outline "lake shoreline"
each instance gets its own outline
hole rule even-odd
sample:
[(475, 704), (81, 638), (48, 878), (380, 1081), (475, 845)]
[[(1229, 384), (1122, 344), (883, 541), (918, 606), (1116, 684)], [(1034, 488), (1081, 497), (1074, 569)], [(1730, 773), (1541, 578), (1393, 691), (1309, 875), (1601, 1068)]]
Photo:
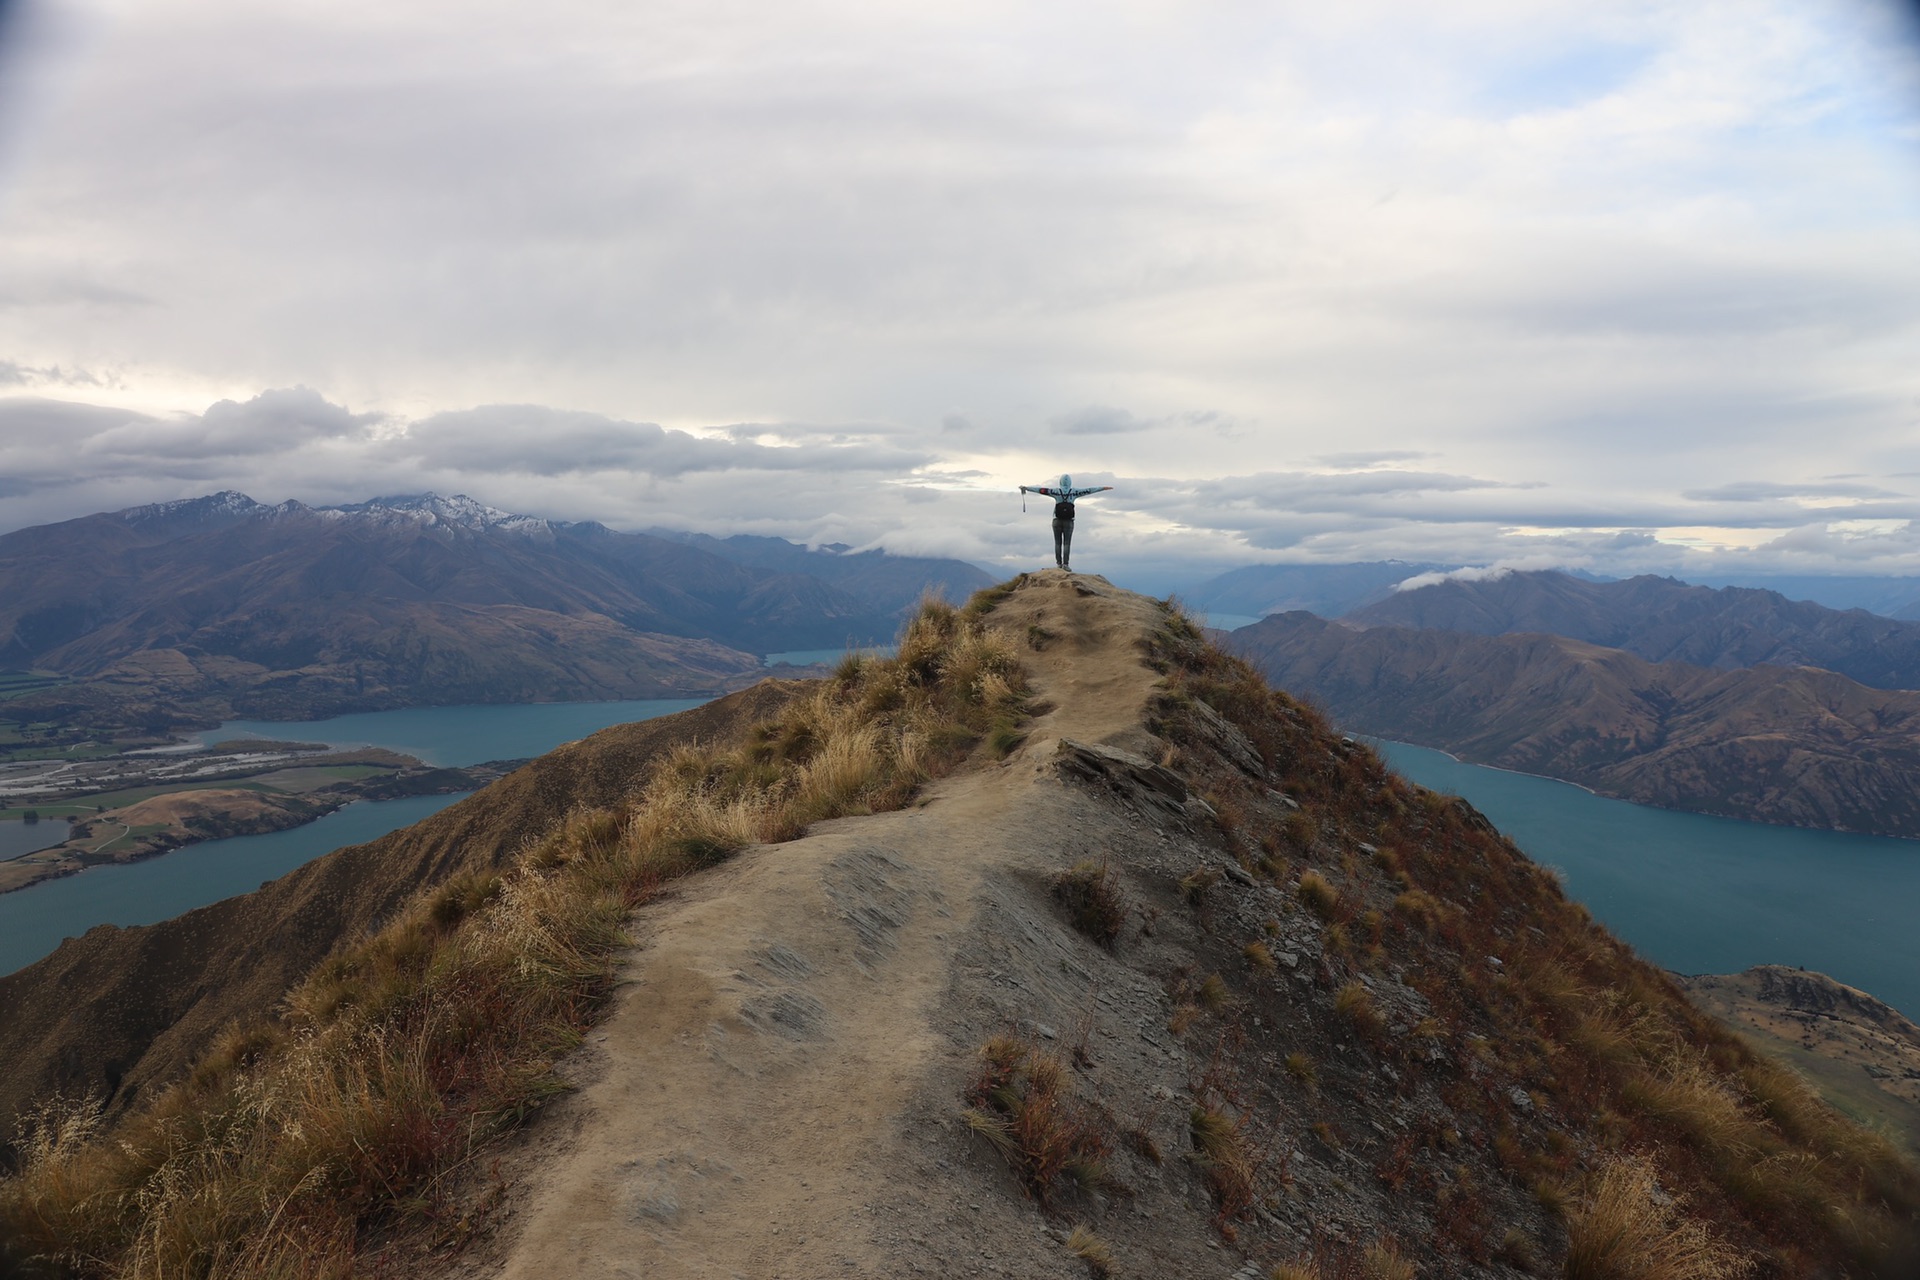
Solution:
[[(316, 722), (226, 722), (195, 735), (188, 747), (266, 751), (271, 744), (314, 747), (280, 763), (279, 782), (307, 796), (329, 794), (330, 785), (347, 779), (321, 777), (320, 760), (367, 759), (347, 801), (306, 821), (263, 833), (219, 836), (209, 832), (150, 856), (66, 868), (0, 894), (0, 969), (10, 971), (49, 954), (63, 936), (77, 937), (99, 924), (146, 924), (252, 889), (334, 849), (375, 839), (453, 802), (538, 756), (603, 729), (691, 709), (704, 703), (698, 699), (647, 699), (564, 703), (494, 704), (372, 713)], [(65, 806), (96, 822), (103, 816), (90, 804)], [(371, 763), (377, 756), (390, 762), (375, 775)], [(403, 755), (411, 768), (391, 767)], [(93, 835), (113, 835), (117, 826)]]
[(1560, 780), (1463, 760), (1439, 749), (1375, 738), (1375, 747), (1393, 771), (1428, 789), (1460, 796), (1484, 814), (1534, 862), (1562, 872), (1567, 894), (1654, 963), (1684, 975), (1725, 975), (1768, 964), (1819, 971), (1903, 1010), (1920, 1010), (1920, 945), (1908, 925), (1920, 897), (1920, 852), (1914, 839), (1767, 823), (1651, 806), (1599, 794)]
[(1689, 814), (1764, 827), (1813, 832), (1827, 832), (1920, 843), (1920, 836), (1900, 832), (1782, 822), (1706, 809), (1656, 804), (1615, 791), (1599, 789), (1567, 778), (1524, 770), (1459, 755), (1444, 747), (1389, 738), (1359, 730), (1343, 729), (1342, 732), (1369, 743), (1389, 743), (1436, 752), (1459, 764), (1569, 786), (1595, 797), (1668, 813)]
[[(98, 867), (132, 865), (212, 841), (291, 830), (312, 824), (357, 802), (422, 796), (470, 793), (519, 767), (526, 761), (503, 761), (462, 769), (438, 769), (418, 765), (394, 775), (375, 776), (358, 783), (346, 783), (304, 795), (266, 796), (256, 792), (234, 793), (257, 798), (261, 803), (199, 812), (155, 830), (144, 830), (115, 818), (113, 811), (72, 823), (67, 840), (0, 860), (0, 895), (17, 893)], [(86, 845), (96, 823), (122, 827), (121, 833), (90, 849)], [(218, 791), (164, 793), (154, 799), (226, 795)], [(123, 848), (114, 848), (122, 839), (130, 842)]]

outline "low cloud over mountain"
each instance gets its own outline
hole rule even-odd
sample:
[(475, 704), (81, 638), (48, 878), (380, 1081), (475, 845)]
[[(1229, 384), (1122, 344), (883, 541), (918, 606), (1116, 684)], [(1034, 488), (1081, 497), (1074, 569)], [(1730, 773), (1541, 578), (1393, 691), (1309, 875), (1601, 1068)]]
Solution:
[[(1048, 431), (1079, 444), (1014, 465), (967, 422), (926, 438), (879, 425), (733, 424), (697, 430), (533, 404), (490, 404), (411, 417), (352, 408), (302, 386), (168, 416), (59, 399), (0, 399), (0, 529), (228, 488), (322, 504), (356, 500), (370, 489), (477, 492), (495, 505), (634, 528), (672, 527), (722, 535), (745, 533), (962, 558), (1011, 570), (1046, 554), (1043, 514), (1020, 510), (1012, 481), (1043, 483), (1063, 459), (1103, 453), (1102, 441), (1170, 430), (1237, 430), (1217, 414), (1147, 421), (1121, 409), (1095, 407), (1055, 420)], [(1077, 555), (1111, 573), (1156, 572), (1172, 587), (1230, 566), (1280, 558), (1303, 565), (1399, 560), (1469, 564), (1457, 576), (1559, 566), (1623, 575), (1648, 571), (1697, 576), (1792, 572), (1905, 573), (1920, 553), (1920, 486), (1903, 477), (1785, 487), (1755, 480), (1682, 494), (1647, 490), (1625, 500), (1532, 479), (1507, 479), (1445, 469), (1418, 455), (1389, 451), (1318, 456), (1290, 469), (1199, 479), (1072, 466), (1079, 481), (1115, 487), (1085, 506)], [(1716, 543), (1737, 520), (1747, 546)]]

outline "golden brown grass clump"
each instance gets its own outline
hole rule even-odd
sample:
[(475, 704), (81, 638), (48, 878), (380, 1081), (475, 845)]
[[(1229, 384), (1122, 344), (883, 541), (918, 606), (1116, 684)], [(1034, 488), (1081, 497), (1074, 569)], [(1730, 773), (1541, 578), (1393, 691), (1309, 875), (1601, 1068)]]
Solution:
[(1660, 1191), (1653, 1168), (1643, 1160), (1623, 1156), (1608, 1163), (1597, 1176), (1590, 1196), (1569, 1221), (1570, 1246), (1564, 1273), (1568, 1280), (1731, 1280), (1750, 1271), (1750, 1259), (1716, 1239), (1707, 1225), (1685, 1214), (1683, 1205)]
[(1221, 1221), (1239, 1215), (1253, 1203), (1257, 1161), (1248, 1144), (1244, 1117), (1237, 1118), (1217, 1101), (1201, 1101), (1192, 1108), (1189, 1118), (1194, 1160), (1214, 1198)]
[(966, 1092), (968, 1126), (991, 1142), (1017, 1174), (1028, 1194), (1046, 1211), (1054, 1211), (1068, 1194), (1112, 1185), (1108, 1166), (1112, 1151), (1112, 1119), (1073, 1097), (1070, 1074), (1061, 1059), (1017, 1038), (999, 1035), (982, 1047), (979, 1067)]
[(1083, 1261), (1094, 1280), (1108, 1280), (1115, 1272), (1115, 1262), (1111, 1249), (1097, 1234), (1083, 1224), (1074, 1226), (1065, 1246)]
[(901, 806), (920, 783), (962, 759), (982, 737), (1002, 751), (1017, 740), (1024, 681), (1010, 647), (980, 621), (996, 599), (987, 593), (966, 611), (925, 603), (892, 660), (856, 659), (735, 747), (683, 747), (661, 762), (626, 809), (575, 813), (528, 847), (505, 873), (467, 876), (436, 887), (379, 935), (339, 950), (290, 995), (283, 1019), (232, 1031), (182, 1083), (109, 1134), (101, 1134), (97, 1103), (54, 1103), (39, 1117), (17, 1173), (0, 1184), (0, 1233), (54, 1275), (137, 1277), (343, 1277), (362, 1269), (371, 1232), (453, 1240), (473, 1225), (451, 1198), (450, 1179), (492, 1140), (563, 1086), (554, 1065), (593, 1022), (607, 995), (627, 916), (669, 880), (710, 865), (747, 844), (792, 839), (817, 820)]
[(1338, 911), (1340, 896), (1338, 891), (1318, 870), (1308, 869), (1301, 874), (1296, 892), (1302, 902), (1324, 919), (1332, 919)]

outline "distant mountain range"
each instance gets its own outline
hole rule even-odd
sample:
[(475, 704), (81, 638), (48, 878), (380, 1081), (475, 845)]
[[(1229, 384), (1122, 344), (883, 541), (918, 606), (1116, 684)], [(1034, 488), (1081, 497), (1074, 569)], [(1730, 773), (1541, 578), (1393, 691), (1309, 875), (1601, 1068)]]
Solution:
[[(1461, 566), (1421, 562), (1381, 561), (1339, 564), (1274, 564), (1243, 567), (1179, 589), (1181, 601), (1202, 612), (1259, 616), (1302, 609), (1326, 617), (1339, 617), (1390, 597), (1398, 585), (1421, 574), (1455, 571)], [(1790, 601), (1810, 601), (1833, 610), (1864, 609), (1887, 618), (1920, 621), (1920, 577), (1813, 575), (1749, 575), (1737, 577), (1706, 575), (1694, 580), (1703, 587), (1739, 587), (1775, 591)], [(1610, 583), (1615, 579), (1576, 570), (1564, 575), (1592, 583)]]
[(225, 492), (17, 531), (0, 538), (0, 669), (42, 669), (80, 678), (77, 683), (37, 696), (48, 712), (78, 715), (185, 702), (219, 713), (295, 716), (404, 705), (660, 696), (724, 689), (754, 675), (760, 653), (890, 639), (912, 602), (930, 588), (960, 598), (991, 579), (965, 562), (800, 547), (771, 538), (721, 539), (616, 532), (602, 525), (545, 520), (496, 510), (464, 497), (410, 496), (335, 507), (259, 503), (240, 493)]
[(1701, 587), (1654, 575), (1602, 582), (1551, 571), (1461, 575), (1386, 594), (1332, 623), (1302, 612), (1274, 616), (1233, 633), (1230, 645), (1256, 662), (1273, 682), (1319, 702), (1348, 728), (1449, 751), (1463, 759), (1555, 777), (1636, 802), (1785, 824), (1920, 837), (1920, 691), (1920, 624), (1793, 600), (1769, 589)]
[(1305, 611), (1332, 618), (1388, 597), (1396, 585), (1423, 573), (1441, 571), (1451, 566), (1396, 561), (1326, 565), (1257, 565), (1229, 571), (1181, 594), (1186, 605), (1202, 612), (1244, 615), (1257, 618), (1273, 613)]
[(1490, 635), (1523, 632), (1549, 633), (1630, 652), (1653, 662), (1677, 661), (1720, 669), (1769, 664), (1822, 667), (1879, 689), (1920, 689), (1920, 622), (1897, 621), (1859, 609), (1839, 610), (1791, 600), (1772, 590), (1733, 587), (1713, 589), (1653, 575), (1603, 583), (1551, 571), (1511, 573), (1477, 580), (1455, 579), (1393, 594), (1345, 615), (1356, 625), (1440, 629)]
[(1230, 646), (1256, 663), (1273, 683), (1323, 704), (1344, 727), (1446, 750), (1464, 759), (1572, 781), (1599, 792), (1640, 803), (1792, 825), (1920, 837), (1920, 693), (1869, 688), (1828, 670), (1770, 665), (1721, 670), (1680, 662), (1652, 663), (1630, 652), (1543, 633), (1481, 635), (1463, 631), (1380, 626), (1365, 629), (1296, 612), (1232, 632)]

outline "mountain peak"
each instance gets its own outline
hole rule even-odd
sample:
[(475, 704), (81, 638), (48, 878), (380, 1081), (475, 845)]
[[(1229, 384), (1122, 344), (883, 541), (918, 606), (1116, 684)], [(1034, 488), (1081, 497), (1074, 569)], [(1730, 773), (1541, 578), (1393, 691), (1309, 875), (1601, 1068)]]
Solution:
[(380, 521), (407, 520), (426, 525), (436, 525), (476, 532), (503, 530), (514, 532), (544, 532), (556, 527), (555, 523), (539, 518), (500, 510), (463, 494), (444, 497), (431, 492), (417, 494), (376, 497), (365, 502), (320, 508), (322, 512), (348, 517), (365, 517)]
[(256, 501), (246, 494), (233, 490), (224, 490), (200, 497), (144, 505), (123, 510), (114, 514), (126, 523), (136, 525), (159, 523), (223, 523), (267, 513), (275, 509)]

